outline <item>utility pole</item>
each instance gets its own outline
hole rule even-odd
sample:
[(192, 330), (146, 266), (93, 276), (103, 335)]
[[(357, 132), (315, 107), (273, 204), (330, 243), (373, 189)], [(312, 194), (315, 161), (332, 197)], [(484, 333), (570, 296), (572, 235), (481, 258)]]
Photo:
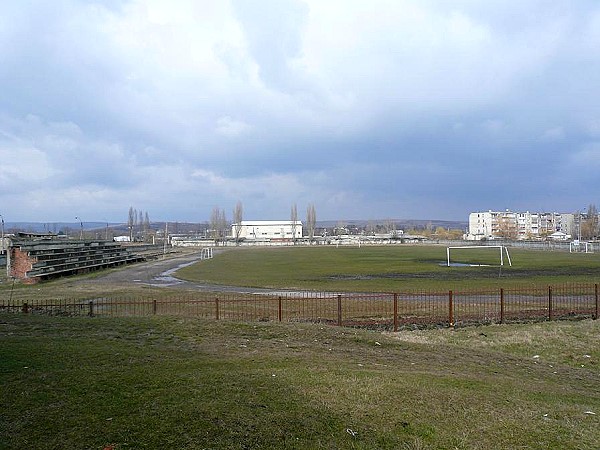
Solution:
[(4, 240), (4, 219), (2, 215), (0, 213), (1, 225), (1, 239), (0, 237), (2, 244), (2, 251), (6, 250), (5, 249)]
[[(4, 253), (6, 257), (6, 273), (7, 277), (10, 277), (10, 254), (7, 250), (4, 243), (4, 219), (2, 215), (0, 215), (1, 233), (2, 250), (0, 253)], [(11, 301), (12, 299), (12, 289), (11, 291)], [(13, 280), (13, 288), (14, 286), (14, 278)]]
[(76, 220), (79, 220), (80, 224), (80, 240), (83, 240), (83, 227), (82, 220), (77, 216), (76, 215)]
[(165, 258), (166, 254), (167, 242), (168, 226), (168, 222), (165, 222), (165, 229), (163, 243), (163, 259)]
[(581, 232), (582, 218), (582, 214), (581, 210), (578, 210), (578, 241), (581, 242)]

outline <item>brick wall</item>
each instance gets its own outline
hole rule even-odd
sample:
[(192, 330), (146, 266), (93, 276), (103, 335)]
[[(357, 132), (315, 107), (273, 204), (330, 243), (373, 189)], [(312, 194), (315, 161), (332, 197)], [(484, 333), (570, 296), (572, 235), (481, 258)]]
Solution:
[(32, 270), (33, 264), (37, 262), (37, 258), (30, 257), (28, 253), (20, 250), (20, 248), (14, 247), (9, 248), (10, 254), (10, 276), (14, 277), (23, 281), (24, 283), (33, 284), (38, 282), (40, 278), (27, 278), (27, 272)]

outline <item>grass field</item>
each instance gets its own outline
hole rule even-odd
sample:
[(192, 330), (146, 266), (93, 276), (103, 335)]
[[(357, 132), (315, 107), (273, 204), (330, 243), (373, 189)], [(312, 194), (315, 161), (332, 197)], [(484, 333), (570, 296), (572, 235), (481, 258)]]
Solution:
[[(584, 282), (595, 283), (600, 279), (600, 254), (575, 254), (511, 249), (512, 266), (497, 267), (498, 251), (482, 254), (453, 252), (452, 261), (472, 262), (491, 265), (475, 267), (446, 267), (446, 247), (429, 245), (399, 245), (393, 246), (334, 247), (234, 248), (217, 253), (216, 257), (179, 270), (177, 276), (188, 281), (224, 285), (344, 292), (380, 292), (447, 291), (451, 289), (511, 287)], [(182, 291), (193, 292), (193, 286), (167, 289), (129, 281), (114, 283), (94, 283), (95, 278), (122, 269), (111, 269), (84, 275), (61, 278), (35, 285), (13, 284), (4, 273), (0, 274), (0, 297), (6, 301), (10, 298), (16, 301), (33, 303), (51, 298), (72, 299), (85, 299), (103, 296), (114, 298), (168, 298)]]
[(560, 322), (390, 334), (304, 324), (252, 324), (164, 318), (132, 319), (67, 318), (0, 314), (0, 449), (143, 449), (276, 449), (492, 449), (596, 449), (600, 435), (600, 350), (597, 337), (600, 330), (600, 321)]
[(543, 285), (570, 282), (594, 282), (600, 279), (600, 254), (572, 254), (564, 252), (535, 251), (515, 249), (510, 250), (512, 266), (499, 267), (498, 250), (476, 254), (471, 251), (453, 251), (452, 260), (458, 262), (473, 262), (490, 266), (446, 267), (446, 246), (416, 246), (404, 245), (383, 247), (316, 247), (241, 249), (227, 250), (213, 258), (179, 270), (176, 276), (187, 280), (227, 285), (337, 291), (399, 292), (417, 289), (446, 290), (450, 289), (499, 286), (506, 287), (525, 284), (538, 284)]

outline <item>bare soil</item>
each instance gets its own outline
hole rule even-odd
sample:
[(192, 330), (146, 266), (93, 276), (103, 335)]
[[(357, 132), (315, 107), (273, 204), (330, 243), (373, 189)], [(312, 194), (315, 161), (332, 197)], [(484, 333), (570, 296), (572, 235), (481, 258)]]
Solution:
[(221, 292), (256, 293), (269, 292), (273, 290), (266, 289), (219, 285), (185, 281), (175, 277), (175, 272), (181, 268), (201, 260), (201, 251), (186, 251), (168, 255), (163, 259), (153, 260), (116, 269), (95, 277), (73, 281), (74, 287), (109, 286), (114, 289), (120, 287), (125, 288), (134, 285), (158, 288), (200, 291)]

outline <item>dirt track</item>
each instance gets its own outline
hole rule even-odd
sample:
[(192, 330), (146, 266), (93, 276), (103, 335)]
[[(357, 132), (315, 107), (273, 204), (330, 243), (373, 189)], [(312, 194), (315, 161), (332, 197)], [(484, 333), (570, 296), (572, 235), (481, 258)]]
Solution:
[(136, 264), (118, 269), (101, 276), (81, 281), (82, 284), (95, 284), (126, 285), (136, 284), (163, 288), (180, 289), (189, 289), (207, 291), (253, 293), (257, 293), (272, 292), (268, 289), (203, 284), (184, 281), (173, 277), (173, 273), (180, 268), (200, 260), (200, 251), (186, 251), (181, 253), (173, 255), (169, 255), (164, 259), (160, 259)]
[(174, 255), (169, 255), (164, 259), (159, 259), (135, 264), (112, 271), (105, 275), (86, 281), (93, 283), (109, 283), (113, 284), (128, 283), (132, 283), (149, 284), (157, 286), (162, 285), (172, 285), (179, 281), (173, 278), (169, 281), (167, 280), (168, 274), (183, 266), (200, 260), (200, 252), (191, 253), (187, 252)]

